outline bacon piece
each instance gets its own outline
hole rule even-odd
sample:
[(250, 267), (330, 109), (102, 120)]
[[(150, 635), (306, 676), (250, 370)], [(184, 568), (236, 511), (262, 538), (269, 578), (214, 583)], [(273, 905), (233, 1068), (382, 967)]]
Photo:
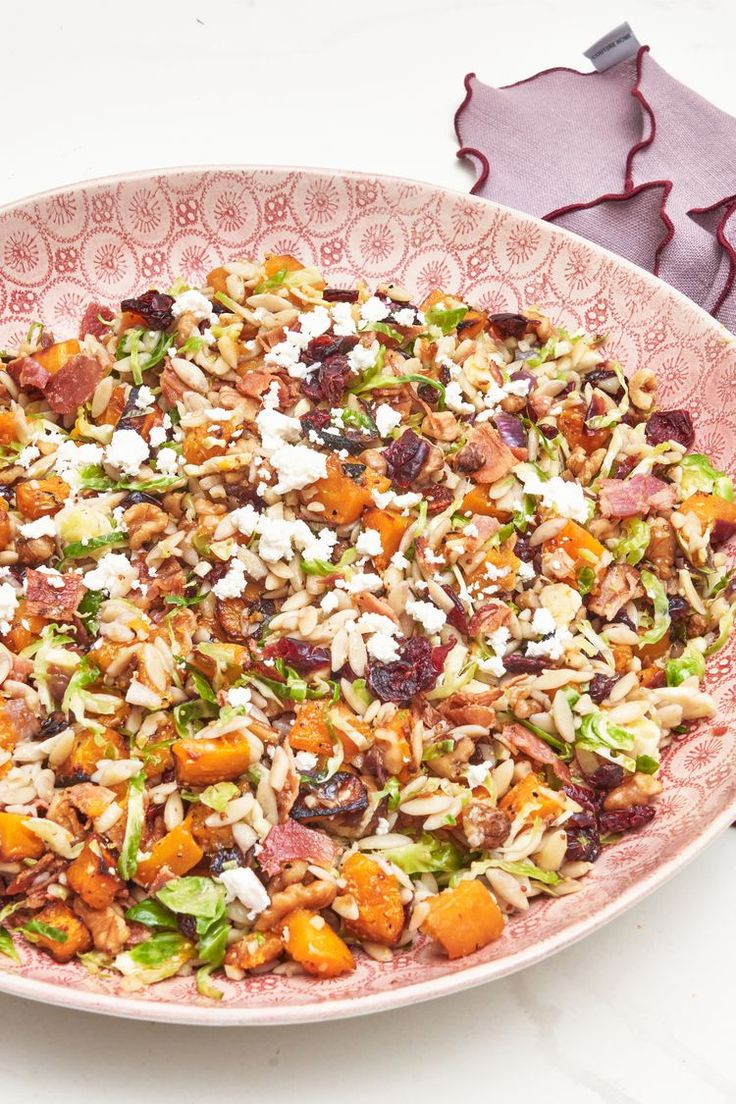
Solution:
[[(236, 385), (237, 390), (242, 394), (252, 398), (259, 398), (270, 388), (272, 381), (280, 385), (280, 381), (273, 373), (263, 370), (254, 369), (246, 372), (238, 378)], [(281, 387), (279, 387), (279, 397), (281, 400)]]
[(571, 780), (569, 769), (546, 742), (519, 724), (515, 723), (503, 727), (500, 738), (509, 748), (513, 753), (526, 755), (538, 763), (551, 766), (556, 776), (562, 781), (569, 784)]
[(610, 621), (629, 600), (643, 596), (644, 592), (640, 582), (639, 575), (635, 568), (626, 564), (619, 564), (611, 567), (607, 572), (600, 586), (591, 596), (588, 602), (588, 610), (599, 615)]
[(44, 391), (48, 382), (51, 378), (49, 372), (37, 361), (33, 357), (24, 356), (11, 361), (8, 366), (8, 371), (12, 378), (24, 389), (33, 388)]
[(104, 370), (102, 364), (94, 358), (80, 354), (70, 358), (49, 380), (45, 388), (45, 396), (49, 406), (56, 413), (76, 413), (80, 406), (89, 399), (102, 378)]
[(286, 864), (296, 860), (306, 861), (326, 868), (332, 865), (336, 856), (336, 849), (330, 838), (323, 833), (304, 826), (289, 817), (287, 821), (272, 828), (265, 839), (258, 857), (259, 864), (266, 874), (273, 876), (281, 872)]
[(493, 688), (478, 694), (456, 693), (452, 695), (437, 707), (439, 713), (454, 726), (469, 725), (480, 725), (489, 729), (495, 724), (496, 714), (492, 704), (501, 694), (500, 688)]
[(81, 577), (75, 574), (62, 575), (57, 573), (52, 574), (28, 568), (26, 572), (27, 586), (27, 613), (32, 616), (36, 616), (69, 622), (76, 610), (85, 588)]
[(93, 301), (87, 307), (80, 323), (79, 337), (84, 338), (88, 333), (99, 339), (109, 331), (110, 327), (100, 321), (100, 317), (110, 323), (115, 316), (115, 312), (109, 307)]
[(607, 517), (629, 517), (646, 513), (652, 510), (663, 510), (671, 508), (674, 503), (676, 495), (675, 488), (654, 476), (646, 475), (636, 475), (628, 479), (601, 479), (599, 487), (599, 504), (602, 514)]
[(506, 603), (497, 600), (493, 600), (478, 609), (471, 619), (469, 627), (470, 635), (475, 636), (482, 633), (487, 636), (508, 623), (511, 618), (511, 611)]
[[(491, 537), (498, 531), (501, 526), (498, 518), (477, 514), (473, 514), (470, 520), (470, 524), (464, 530), (462, 536), (465, 551), (463, 555), (474, 554)], [(469, 527), (472, 533), (477, 529), (477, 535), (466, 534)]]
[(511, 471), (516, 463), (514, 455), (509, 447), (504, 443), (496, 429), (486, 422), (478, 426), (475, 426), (469, 435), (468, 445), (479, 450), (482, 460), (481, 465), (471, 472), (471, 478), (477, 483), (491, 484), (495, 482)]

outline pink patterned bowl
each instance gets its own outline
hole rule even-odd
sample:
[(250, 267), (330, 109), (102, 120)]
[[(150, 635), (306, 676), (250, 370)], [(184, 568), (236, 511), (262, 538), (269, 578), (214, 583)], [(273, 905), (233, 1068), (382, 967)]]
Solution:
[[(36, 319), (44, 320), (58, 337), (72, 336), (90, 299), (111, 302), (151, 286), (165, 286), (179, 273), (196, 283), (222, 259), (272, 252), (292, 253), (323, 268), (332, 284), (396, 279), (421, 296), (437, 286), (460, 291), (471, 301), (500, 312), (535, 303), (566, 327), (609, 332), (609, 348), (630, 372), (646, 365), (656, 370), (665, 402), (690, 407), (698, 427), (697, 445), (732, 470), (736, 451), (736, 342), (715, 321), (683, 296), (632, 265), (557, 228), (480, 199), (401, 179), (293, 169), (235, 168), (174, 171), (104, 180), (34, 197), (0, 210), (0, 346), (13, 341)], [(93, 977), (80, 966), (63, 966), (24, 946), (20, 965), (0, 957), (0, 989), (18, 995), (84, 1010), (145, 1019), (210, 1025), (267, 1024), (320, 1020), (378, 1011), (461, 990), (531, 965), (602, 925), (647, 894), (685, 864), (736, 817), (736, 686), (732, 679), (736, 651), (732, 646), (712, 660), (708, 678), (720, 710), (714, 722), (702, 725), (668, 752), (663, 772), (666, 787), (652, 825), (604, 853), (579, 894), (536, 904), (512, 921), (500, 941), (470, 957), (450, 963), (423, 944), (381, 965), (363, 956), (353, 974), (329, 981), (265, 976), (230, 984), (218, 1005), (199, 998), (190, 979), (173, 980), (133, 995), (120, 993), (117, 981)]]

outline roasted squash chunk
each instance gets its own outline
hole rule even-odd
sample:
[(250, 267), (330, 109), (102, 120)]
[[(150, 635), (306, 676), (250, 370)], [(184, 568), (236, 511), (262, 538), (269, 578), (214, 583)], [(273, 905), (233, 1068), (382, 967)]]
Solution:
[(346, 881), (346, 893), (352, 897), (358, 907), (358, 917), (345, 919), (345, 926), (360, 938), (390, 946), (396, 944), (404, 927), (404, 911), (398, 879), (384, 870), (379, 863), (360, 852), (355, 852), (346, 859), (342, 868), (342, 875)]
[(212, 739), (182, 739), (172, 745), (178, 781), (189, 784), (206, 785), (220, 781), (236, 779), (246, 771), (251, 762), (252, 756), (250, 744), (246, 736), (236, 732)]
[(505, 925), (504, 916), (488, 890), (479, 880), (466, 880), (459, 881), (456, 886), (428, 899), (429, 911), (422, 925), (422, 930), (440, 943), (451, 960), (473, 953), (501, 936)]
[(110, 906), (117, 895), (123, 887), (123, 883), (117, 873), (115, 861), (110, 853), (97, 838), (93, 837), (86, 842), (78, 857), (72, 861), (67, 870), (67, 881), (69, 885), (91, 909), (103, 909)]
[(26, 824), (28, 817), (17, 813), (0, 812), (0, 860), (4, 862), (16, 862), (25, 859), (39, 859), (44, 851), (44, 845), (40, 838), (28, 828)]
[(88, 928), (72, 909), (64, 902), (54, 900), (33, 916), (24, 934), (32, 942), (46, 951), (58, 962), (66, 963), (79, 954), (85, 953), (92, 948), (92, 938)]
[(276, 960), (284, 951), (284, 944), (281, 936), (274, 932), (253, 932), (229, 946), (225, 958), (225, 964), (238, 967), (243, 970), (249, 970), (254, 969)]
[(187, 824), (182, 822), (154, 845), (148, 858), (142, 860), (138, 864), (134, 880), (144, 886), (149, 886), (164, 867), (177, 875), (184, 875), (202, 860), (204, 853), (202, 849), (193, 837)]
[(321, 978), (331, 978), (354, 969), (354, 958), (347, 944), (337, 935), (320, 914), (306, 909), (297, 909), (287, 915), (283, 921), (282, 934), (287, 952), (292, 959), (301, 965), (305, 972)]

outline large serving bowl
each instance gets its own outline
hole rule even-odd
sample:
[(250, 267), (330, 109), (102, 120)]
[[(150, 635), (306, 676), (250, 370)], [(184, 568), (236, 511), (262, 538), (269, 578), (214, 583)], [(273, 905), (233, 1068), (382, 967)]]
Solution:
[[(349, 285), (360, 276), (372, 284), (392, 278), (421, 297), (436, 287), (463, 294), (469, 301), (499, 312), (536, 304), (567, 328), (609, 333), (608, 350), (631, 372), (646, 365), (657, 372), (662, 404), (689, 407), (697, 426), (696, 447), (732, 471), (736, 449), (736, 345), (722, 327), (682, 295), (627, 262), (550, 225), (480, 199), (401, 179), (297, 169), (236, 168), (171, 171), (92, 182), (35, 197), (0, 211), (0, 346), (13, 344), (39, 318), (60, 338), (73, 335), (90, 300), (117, 305), (122, 297), (152, 287), (166, 287), (178, 274), (197, 284), (219, 261), (271, 252), (290, 253), (323, 269), (332, 285)], [(719, 708), (713, 721), (700, 726), (666, 752), (662, 774), (665, 787), (654, 822), (603, 853), (579, 894), (540, 902), (511, 920), (502, 939), (467, 958), (450, 962), (425, 944), (397, 954), (389, 965), (360, 956), (354, 973), (329, 981), (268, 975), (224, 984), (225, 995), (217, 1005), (198, 996), (192, 979), (176, 979), (133, 994), (120, 993), (119, 979), (92, 977), (80, 964), (60, 965), (18, 940), (21, 964), (0, 957), (0, 989), (18, 995), (85, 1010), (145, 1019), (205, 1024), (268, 1024), (327, 1019), (382, 1010), (453, 992), (527, 967), (592, 931), (646, 895), (684, 865), (736, 817), (736, 686), (733, 681), (735, 649), (730, 646), (711, 661), (707, 680)]]

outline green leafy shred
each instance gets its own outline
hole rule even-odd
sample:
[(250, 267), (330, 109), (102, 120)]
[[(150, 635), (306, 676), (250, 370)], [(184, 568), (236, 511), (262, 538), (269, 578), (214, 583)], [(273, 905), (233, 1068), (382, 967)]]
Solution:
[(27, 938), (34, 943), (34, 936), (40, 936), (62, 944), (68, 942), (68, 933), (57, 927), (34, 918), (30, 920), (20, 929)]
[(635, 518), (627, 520), (623, 527), (623, 535), (616, 543), (613, 548), (613, 555), (618, 560), (623, 560), (630, 565), (634, 566), (640, 562), (646, 552), (650, 539), (650, 525), (642, 519)]
[(654, 622), (651, 628), (639, 638), (642, 645), (654, 644), (661, 640), (669, 628), (671, 622), (668, 598), (662, 582), (652, 573), (648, 571), (642, 571), (640, 576), (642, 584), (654, 607)]
[(149, 898), (135, 904), (125, 911), (125, 918), (157, 930), (178, 930), (178, 925), (175, 913), (153, 898)]
[(84, 540), (72, 542), (64, 548), (64, 561), (72, 560), (89, 557), (100, 550), (123, 546), (127, 543), (128, 538), (126, 533), (121, 531), (114, 531), (97, 537), (89, 537)]
[(710, 494), (714, 494), (729, 501), (734, 501), (734, 489), (732, 479), (725, 473), (713, 467), (707, 456), (700, 454), (691, 454), (683, 457), (680, 462), (681, 476), (681, 489), (684, 499), (699, 491)]
[(413, 843), (392, 849), (381, 851), (382, 857), (395, 864), (407, 875), (422, 873), (453, 873), (461, 869), (465, 863), (465, 855), (453, 841), (439, 838), (425, 832)]
[(433, 307), (425, 312), (426, 322), (430, 325), (438, 327), (441, 331), (443, 335), (447, 335), (457, 328), (458, 324), (462, 321), (468, 311), (468, 306), (461, 306), (456, 308), (444, 309), (437, 307)]
[(665, 674), (667, 686), (678, 686), (686, 679), (695, 675), (700, 681), (705, 673), (705, 659), (703, 653), (691, 644), (688, 645), (679, 657), (667, 660), (665, 664)]
[(195, 957), (196, 952), (194, 944), (177, 931), (160, 931), (147, 940), (137, 944), (132, 948), (117, 955), (112, 964), (117, 970), (137, 984), (148, 985), (177, 974), (185, 963)]
[(118, 870), (121, 877), (126, 881), (132, 879), (137, 869), (138, 863), (137, 857), (144, 823), (144, 809), (145, 773), (141, 771), (129, 781), (126, 826), (118, 863)]
[(633, 772), (637, 766), (635, 760), (625, 753), (633, 751), (635, 744), (634, 735), (626, 729), (609, 721), (606, 715), (601, 711), (596, 711), (584, 716), (576, 740), (576, 747), (594, 752), (612, 762), (619, 764), (627, 770)]

